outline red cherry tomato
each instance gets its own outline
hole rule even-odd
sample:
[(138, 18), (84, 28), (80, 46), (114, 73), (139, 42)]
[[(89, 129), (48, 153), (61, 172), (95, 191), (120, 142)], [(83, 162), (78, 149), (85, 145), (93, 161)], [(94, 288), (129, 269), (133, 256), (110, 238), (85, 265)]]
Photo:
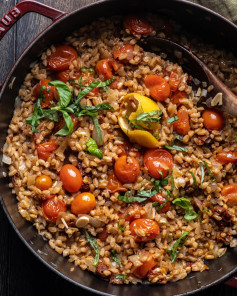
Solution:
[(121, 219), (125, 219), (125, 221), (129, 221), (130, 222), (136, 219), (138, 219), (142, 217), (141, 211), (142, 213), (143, 207), (138, 203), (134, 203), (128, 207), (120, 216)]
[[(83, 76), (81, 82), (84, 85), (88, 86), (95, 80), (92, 77), (88, 76)], [(86, 97), (94, 97), (98, 96), (99, 92), (99, 88), (94, 88), (91, 92), (86, 95)]]
[(124, 28), (129, 30), (132, 34), (139, 34), (146, 35), (152, 33), (153, 29), (153, 28), (146, 19), (139, 15), (129, 15), (125, 17), (123, 21)]
[(56, 150), (58, 146), (55, 139), (53, 139), (48, 142), (46, 142), (42, 144), (37, 145), (36, 147), (38, 154), (38, 156), (39, 158), (44, 160), (47, 161), (47, 160), (50, 156), (52, 153), (52, 152)]
[(63, 184), (64, 188), (68, 191), (72, 193), (76, 192), (81, 188), (82, 184), (82, 176), (80, 172), (75, 166), (70, 164), (67, 164), (63, 166), (60, 171), (60, 178)]
[(209, 130), (221, 130), (224, 128), (225, 122), (224, 118), (221, 112), (218, 111), (214, 109), (206, 109), (203, 113), (202, 115), (203, 121), (204, 126)]
[(149, 88), (150, 92), (150, 96), (157, 101), (163, 101), (167, 99), (170, 95), (170, 87), (168, 83), (167, 83), (165, 79), (157, 75), (151, 74), (149, 75), (148, 75), (144, 78), (144, 82), (147, 88)]
[(137, 277), (141, 279), (146, 278), (147, 275), (149, 271), (151, 271), (156, 265), (157, 267), (157, 262), (151, 257), (153, 256), (149, 256), (145, 262), (140, 266), (134, 269), (133, 274)]
[(33, 90), (33, 96), (37, 98), (38, 98), (41, 94), (43, 98), (41, 101), (41, 106), (42, 108), (46, 108), (50, 106), (52, 101), (54, 100), (55, 87), (53, 86), (48, 85), (48, 83), (51, 81), (47, 79), (42, 79), (35, 87)]
[(58, 80), (62, 81), (66, 83), (69, 79), (73, 79), (78, 80), (79, 76), (80, 78), (81, 73), (79, 71), (75, 70), (74, 71), (71, 75), (70, 77), (70, 74), (71, 72), (68, 68), (67, 70), (58, 72), (57, 73), (56, 75)]
[(137, 160), (133, 157), (128, 157), (124, 155), (122, 156), (116, 160), (114, 167), (114, 172), (119, 181), (123, 183), (132, 183), (136, 181), (139, 175), (140, 171), (140, 166)]
[(219, 153), (218, 153), (216, 157), (218, 162), (224, 165), (225, 164), (229, 163), (233, 163), (237, 162), (237, 152), (235, 151), (231, 152), (233, 151), (223, 151)]
[(113, 77), (111, 62), (111, 60), (109, 59), (104, 59), (97, 62), (96, 67), (96, 71), (98, 75), (103, 81), (106, 80), (107, 80)]
[(222, 195), (225, 196), (227, 205), (231, 207), (236, 206), (237, 204), (237, 184), (228, 184), (224, 186), (221, 192)]
[(96, 203), (95, 197), (92, 193), (88, 192), (84, 192), (82, 193), (81, 193), (75, 197), (71, 204), (71, 212), (76, 215), (81, 214), (89, 214), (91, 210), (95, 209)]
[(45, 219), (50, 222), (55, 223), (56, 223), (58, 216), (60, 212), (66, 212), (66, 204), (62, 201), (58, 199), (56, 201), (55, 198), (51, 198), (42, 202), (42, 212)]
[[(169, 170), (173, 167), (173, 158), (171, 154), (168, 151), (164, 149), (158, 149), (154, 148), (156, 149), (149, 149), (145, 152), (143, 161), (144, 165), (148, 170), (148, 173), (153, 177), (157, 179), (165, 178), (168, 174)], [(161, 172), (162, 174), (158, 173)]]
[(134, 51), (134, 45), (130, 44), (127, 44), (115, 49), (113, 53), (113, 56), (115, 60), (117, 59), (121, 61), (127, 62), (132, 59), (133, 59)]
[(130, 228), (131, 234), (132, 235), (135, 237), (135, 241), (140, 242), (145, 242), (153, 240), (159, 235), (160, 231), (160, 229), (156, 221), (149, 219), (136, 219), (130, 224)]
[(177, 73), (173, 72), (172, 71), (169, 77), (169, 84), (171, 91), (176, 91), (178, 88), (180, 81), (180, 79)]
[(52, 180), (49, 176), (45, 175), (41, 175), (37, 177), (35, 181), (35, 186), (41, 190), (45, 190), (49, 189), (52, 185)]
[(186, 93), (183, 91), (178, 91), (176, 92), (172, 95), (171, 100), (172, 103), (177, 105), (178, 107), (181, 103), (180, 102), (180, 100), (187, 97)]
[(189, 115), (185, 107), (183, 106), (181, 106), (178, 111), (177, 114), (177, 115), (179, 119), (173, 123), (173, 128), (178, 134), (183, 135), (187, 135), (190, 129), (189, 119)]
[(107, 187), (110, 191), (112, 193), (123, 191), (127, 191), (127, 189), (122, 186), (122, 184), (117, 178), (114, 173), (114, 171), (111, 171), (108, 178), (108, 183)]
[(56, 46), (56, 51), (49, 56), (47, 60), (49, 68), (54, 71), (60, 71), (67, 70), (72, 62), (78, 58), (78, 55), (75, 49), (70, 46), (66, 45), (58, 45), (60, 46)]
[[(157, 193), (157, 194), (150, 198), (149, 200), (151, 200), (153, 202), (157, 202), (161, 205), (162, 204), (166, 201), (166, 198), (164, 197), (159, 193)], [(159, 213), (163, 213), (167, 212), (170, 208), (171, 204), (169, 201), (167, 201), (160, 211), (159, 212)]]

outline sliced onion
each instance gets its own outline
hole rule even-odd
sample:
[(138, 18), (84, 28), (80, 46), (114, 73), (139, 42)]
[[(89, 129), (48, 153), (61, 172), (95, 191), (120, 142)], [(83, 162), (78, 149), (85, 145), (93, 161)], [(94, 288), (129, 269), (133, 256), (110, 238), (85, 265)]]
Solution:
[(15, 103), (14, 108), (16, 109), (21, 107), (21, 100), (18, 95), (15, 99)]
[(101, 128), (102, 140), (101, 142), (101, 138), (100, 140), (97, 132), (94, 126), (92, 133), (92, 137), (96, 142), (98, 146), (102, 146), (103, 144), (104, 133), (102, 129)]
[(11, 158), (5, 154), (3, 154), (2, 161), (4, 163), (8, 165), (10, 165), (12, 162)]
[(26, 163), (23, 161), (22, 161), (19, 166), (19, 170), (22, 171), (26, 169)]

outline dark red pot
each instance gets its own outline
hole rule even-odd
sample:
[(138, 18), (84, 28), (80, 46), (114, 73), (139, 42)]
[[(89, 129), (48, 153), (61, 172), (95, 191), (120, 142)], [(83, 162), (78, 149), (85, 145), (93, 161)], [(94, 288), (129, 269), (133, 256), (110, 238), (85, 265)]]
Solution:
[[(0, 22), (0, 39), (13, 24), (24, 14), (30, 11), (37, 12), (52, 19), (54, 23), (32, 42), (20, 57), (10, 72), (4, 83), (0, 95), (0, 148), (4, 144), (7, 133), (8, 126), (12, 117), (15, 98), (26, 74), (28, 73), (30, 64), (36, 60), (44, 50), (53, 43), (59, 43), (75, 28), (90, 22), (100, 16), (108, 16), (118, 14), (125, 14), (139, 10), (170, 16), (190, 28), (192, 32), (199, 33), (208, 40), (232, 50), (235, 52), (237, 47), (237, 27), (226, 19), (216, 13), (196, 4), (180, 0), (169, 0), (163, 1), (149, 0), (149, 8), (145, 0), (104, 0), (88, 6), (68, 14), (33, 1), (24, 1), (15, 6)], [(124, 285), (118, 286), (112, 285), (100, 279), (92, 273), (76, 268), (74, 272), (70, 272), (70, 268), (74, 266), (68, 260), (51, 249), (48, 245), (37, 233), (32, 224), (24, 220), (17, 211), (17, 201), (8, 186), (8, 178), (2, 178), (2, 173), (8, 170), (3, 164), (0, 168), (0, 185), (1, 203), (8, 218), (16, 232), (30, 250), (45, 264), (55, 272), (69, 281), (88, 290), (102, 295), (153, 296), (188, 295), (204, 289), (227, 279), (237, 271), (237, 249), (229, 249), (223, 257), (208, 262), (209, 271), (193, 273), (183, 280), (165, 285)], [(227, 283), (234, 286), (237, 282), (233, 279)], [(14, 78), (15, 80), (12, 88), (7, 87)]]

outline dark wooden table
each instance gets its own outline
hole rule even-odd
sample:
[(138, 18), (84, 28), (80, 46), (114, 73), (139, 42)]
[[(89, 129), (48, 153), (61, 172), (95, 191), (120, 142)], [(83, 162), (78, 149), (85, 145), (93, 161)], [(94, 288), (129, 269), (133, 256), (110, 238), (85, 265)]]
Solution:
[[(89, 296), (91, 294), (69, 283), (51, 271), (35, 258), (18, 237), (13, 230), (0, 206), (0, 296), (36, 296), (40, 295), (49, 296), (54, 295), (58, 296), (63, 295), (78, 295)], [(31, 13), (22, 18), (17, 24), (4, 38), (0, 43), (0, 51), (1, 55), (0, 62), (0, 81), (1, 83), (15, 60), (30, 41), (50, 23), (50, 20), (35, 14)], [(59, 9), (69, 12), (74, 10), (89, 3), (96, 2), (96, 0), (41, 0), (39, 1)], [(237, 291), (227, 286), (221, 284), (196, 295), (211, 296), (221, 296), (225, 295), (232, 296), (237, 295)], [(0, 18), (16, 4), (20, 0), (1, 0), (0, 11)], [(206, 0), (207, 5), (210, 5), (209, 0)], [(203, 3), (205, 0), (198, 0)]]

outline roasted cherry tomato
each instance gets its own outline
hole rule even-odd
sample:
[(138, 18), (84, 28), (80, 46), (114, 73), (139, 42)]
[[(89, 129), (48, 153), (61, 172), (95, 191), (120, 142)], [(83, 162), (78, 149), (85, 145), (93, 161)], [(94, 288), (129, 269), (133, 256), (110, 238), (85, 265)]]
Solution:
[(159, 226), (156, 221), (149, 219), (137, 219), (132, 222), (131, 222), (130, 226), (131, 236), (132, 234), (135, 238), (135, 241), (140, 242), (145, 242), (153, 240), (159, 235), (160, 231), (160, 230)]
[(112, 78), (113, 76), (113, 71), (117, 71), (121, 64), (120, 64), (116, 61), (110, 58), (106, 58), (108, 59), (103, 59), (97, 62), (96, 67), (96, 72), (98, 75), (100, 79), (104, 81)]
[(228, 184), (224, 186), (221, 192), (222, 195), (225, 196), (227, 205), (232, 207), (237, 205), (237, 184)]
[(171, 101), (172, 103), (177, 105), (178, 107), (181, 103), (180, 102), (180, 100), (187, 97), (186, 93), (183, 91), (178, 91), (174, 93), (171, 97)]
[(180, 81), (180, 79), (177, 73), (173, 72), (172, 71), (169, 77), (169, 84), (171, 91), (174, 91), (175, 92), (178, 88)]
[(177, 114), (177, 116), (179, 119), (173, 123), (173, 130), (177, 132), (178, 134), (183, 135), (187, 135), (190, 129), (189, 119), (189, 115), (185, 107), (183, 106), (181, 106), (178, 111)]
[(141, 279), (146, 278), (147, 275), (149, 271), (151, 271), (156, 265), (157, 267), (157, 262), (153, 259), (151, 255), (150, 255), (144, 263), (140, 266), (134, 269), (133, 274), (137, 277)]
[(50, 106), (52, 101), (54, 100), (55, 87), (53, 86), (48, 85), (48, 83), (51, 81), (47, 79), (42, 79), (35, 87), (33, 90), (33, 96), (37, 98), (42, 95), (41, 106), (42, 108), (46, 108)]
[[(92, 77), (88, 76), (83, 76), (81, 82), (84, 85), (88, 86), (95, 80)], [(93, 88), (95, 89), (91, 90), (92, 91), (85, 96), (87, 97), (97, 97), (99, 93), (99, 88)]]
[(218, 153), (216, 157), (218, 162), (224, 165), (225, 164), (229, 163), (233, 163), (237, 162), (237, 152), (235, 151), (231, 152), (233, 151), (223, 151), (219, 153)]
[(153, 28), (150, 24), (146, 19), (139, 15), (129, 15), (125, 17), (123, 21), (124, 28), (129, 30), (132, 34), (139, 34), (146, 35), (152, 33), (153, 29)]
[(116, 160), (114, 167), (114, 172), (119, 181), (123, 183), (132, 183), (136, 181), (139, 175), (140, 171), (140, 166), (137, 160), (133, 157), (123, 155)]
[(107, 187), (110, 191), (112, 193), (123, 191), (127, 191), (127, 189), (122, 186), (122, 184), (117, 178), (114, 173), (114, 171), (111, 171), (108, 177), (108, 185)]
[(56, 223), (58, 216), (60, 212), (66, 212), (66, 204), (62, 201), (58, 199), (56, 201), (55, 198), (51, 198), (42, 202), (42, 212), (45, 219), (50, 222), (55, 223)]
[(202, 115), (203, 121), (204, 126), (209, 130), (221, 130), (224, 128), (225, 122), (224, 118), (221, 112), (218, 111), (214, 109), (206, 109), (203, 113)]
[(49, 176), (45, 175), (41, 175), (37, 177), (35, 181), (35, 186), (41, 190), (45, 190), (49, 189), (52, 185), (52, 180)]
[(69, 79), (73, 79), (78, 80), (79, 76), (80, 78), (81, 73), (79, 71), (75, 70), (74, 71), (71, 75), (70, 77), (70, 74), (71, 72), (68, 68), (67, 70), (58, 72), (57, 73), (56, 75), (58, 80), (62, 81), (66, 83)]
[(144, 165), (148, 170), (148, 173), (153, 177), (157, 179), (165, 178), (166, 177), (173, 166), (173, 158), (172, 156), (167, 150), (163, 149), (158, 149), (154, 148), (156, 149), (149, 149), (145, 152), (143, 161)]
[(163, 101), (167, 99), (170, 95), (170, 87), (166, 80), (160, 76), (152, 74), (149, 75), (148, 75), (144, 78), (144, 82), (146, 86), (149, 90), (150, 92), (150, 96), (157, 101)]
[(90, 211), (94, 209), (96, 205), (96, 202), (95, 197), (92, 193), (88, 192), (85, 192), (81, 193), (75, 197), (71, 204), (71, 212), (76, 215), (81, 214), (86, 214), (90, 213)]
[(63, 184), (64, 188), (68, 191), (72, 193), (76, 192), (81, 188), (82, 184), (82, 177), (81, 173), (75, 166), (70, 164), (67, 164), (63, 166), (60, 171), (60, 178)]
[(39, 158), (44, 160), (47, 161), (47, 160), (50, 156), (57, 148), (58, 146), (55, 139), (53, 139), (48, 142), (46, 142), (42, 144), (37, 145), (36, 147), (38, 154), (38, 156)]
[[(54, 133), (56, 133), (65, 126), (65, 121), (63, 117), (61, 117), (59, 121), (56, 124), (54, 128)], [(77, 118), (74, 114), (70, 114), (71, 120), (72, 118), (73, 127), (73, 131), (74, 131), (79, 127), (80, 121), (79, 123), (78, 116)]]
[(70, 46), (66, 45), (58, 45), (60, 46), (56, 46), (56, 51), (49, 56), (47, 60), (49, 68), (54, 71), (60, 71), (67, 70), (72, 62), (78, 58), (78, 55), (75, 49)]
[[(158, 202), (161, 206), (166, 200), (166, 198), (164, 197), (159, 193), (157, 193), (157, 194), (150, 198), (149, 200), (153, 202)], [(163, 213), (167, 212), (170, 208), (171, 204), (169, 201), (167, 201), (160, 211), (159, 212), (159, 213)]]
[(130, 44), (127, 44), (115, 49), (113, 53), (113, 56), (115, 60), (118, 59), (120, 61), (127, 62), (132, 59), (133, 59), (134, 51), (134, 45)]
[(135, 203), (131, 205), (120, 215), (121, 220), (122, 219), (125, 219), (125, 221), (129, 221), (130, 222), (136, 219), (138, 219), (142, 217), (142, 212), (143, 208), (139, 203)]
[(132, 149), (132, 146), (129, 141), (126, 141), (122, 144), (118, 145), (118, 152), (119, 150), (118, 156), (128, 155), (131, 152), (133, 152), (135, 156), (134, 156), (139, 162), (142, 156), (142, 153), (140, 151), (136, 151)]

